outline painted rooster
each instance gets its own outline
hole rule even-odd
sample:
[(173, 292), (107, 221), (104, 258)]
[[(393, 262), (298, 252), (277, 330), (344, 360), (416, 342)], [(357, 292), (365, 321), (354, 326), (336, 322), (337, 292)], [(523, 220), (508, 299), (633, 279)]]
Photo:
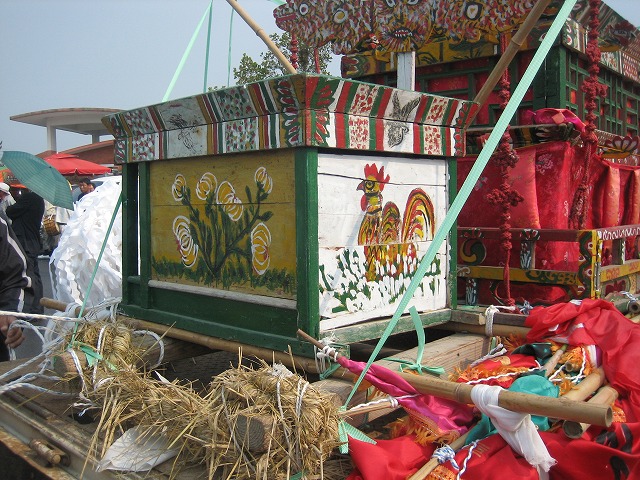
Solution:
[(435, 217), (433, 204), (428, 195), (420, 188), (413, 189), (408, 196), (403, 218), (397, 205), (392, 202), (383, 203), (382, 193), (391, 176), (385, 174), (383, 166), (379, 171), (375, 164), (367, 164), (364, 170), (365, 178), (356, 188), (363, 191), (361, 207), (365, 214), (360, 226), (358, 236), (358, 244), (364, 245), (366, 272), (366, 280), (371, 281), (387, 276), (397, 278), (401, 273), (406, 276), (415, 270), (415, 259), (417, 255), (417, 247), (414, 242), (434, 237)]

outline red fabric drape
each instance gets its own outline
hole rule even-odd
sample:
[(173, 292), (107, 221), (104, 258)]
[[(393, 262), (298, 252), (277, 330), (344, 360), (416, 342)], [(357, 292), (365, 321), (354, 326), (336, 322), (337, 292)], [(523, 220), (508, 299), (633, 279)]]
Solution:
[(566, 337), (570, 345), (596, 345), (601, 350), (603, 367), (607, 380), (620, 394), (620, 402), (629, 422), (640, 422), (640, 371), (638, 367), (640, 363), (640, 325), (633, 322), (620, 313), (610, 301), (585, 299), (578, 305), (571, 303), (558, 304), (550, 307), (538, 307), (533, 309), (526, 321), (526, 325), (532, 327), (527, 336), (527, 341), (531, 342), (554, 336)]
[[(590, 429), (582, 438), (573, 440), (566, 437), (563, 433), (541, 432), (541, 436), (550, 454), (557, 462), (549, 472), (550, 480), (640, 480), (640, 423), (616, 423), (607, 429)], [(346, 480), (405, 480), (429, 460), (433, 451), (433, 446), (421, 447), (414, 442), (412, 437), (400, 437), (393, 440), (379, 440), (376, 445), (350, 440), (350, 453), (355, 469)], [(498, 435), (494, 434), (479, 442), (468, 461), (462, 478), (466, 480), (485, 480), (493, 478), (538, 480), (538, 473)], [(448, 462), (437, 467), (427, 479), (431, 480), (454, 479), (457, 472)], [(461, 468), (469, 452), (468, 447), (457, 452), (455, 460)]]
[[(511, 210), (511, 226), (517, 228), (570, 229), (569, 217), (574, 195), (579, 186), (583, 173), (584, 148), (574, 146), (567, 142), (556, 141), (528, 146), (518, 150), (520, 159), (510, 174), (510, 181), (525, 200)], [(640, 167), (619, 164), (597, 157), (591, 163), (591, 181), (586, 212), (586, 228), (601, 228), (622, 225), (640, 224)], [(499, 186), (500, 176), (497, 167), (490, 162), (481, 176), (459, 216), (458, 223), (460, 227), (499, 227), (499, 211), (487, 201), (486, 194)], [(578, 266), (579, 253), (577, 243), (538, 241), (536, 245), (536, 268), (574, 272)], [(536, 288), (524, 291), (512, 284), (512, 296), (543, 304), (568, 300), (565, 291), (552, 288)], [(483, 265), (499, 265), (499, 241), (483, 240), (487, 254)], [(475, 162), (476, 156), (468, 156), (458, 160), (458, 186), (459, 188)], [(519, 267), (519, 242), (515, 238), (513, 242), (515, 251), (511, 258), (510, 267)], [(481, 285), (480, 303), (495, 303), (496, 299)], [(637, 248), (630, 239), (626, 249), (627, 258), (637, 258)], [(608, 265), (606, 250), (602, 265)]]

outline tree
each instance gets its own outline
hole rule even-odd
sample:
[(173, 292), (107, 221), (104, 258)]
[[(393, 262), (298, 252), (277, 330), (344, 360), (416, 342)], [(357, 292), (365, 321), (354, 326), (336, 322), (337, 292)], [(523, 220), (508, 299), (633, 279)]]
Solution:
[[(259, 63), (254, 60), (246, 53), (242, 55), (238, 68), (233, 68), (233, 74), (237, 84), (245, 84), (283, 75), (287, 73), (274, 54), (270, 50), (260, 54), (261, 61)], [(298, 40), (298, 72), (316, 72), (315, 49), (304, 43)], [(291, 59), (291, 37), (287, 31), (280, 35), (276, 33), (270, 35), (271, 40), (273, 41), (288, 59)], [(328, 69), (328, 65), (333, 56), (329, 45), (318, 48), (318, 60), (321, 74), (329, 74)]]

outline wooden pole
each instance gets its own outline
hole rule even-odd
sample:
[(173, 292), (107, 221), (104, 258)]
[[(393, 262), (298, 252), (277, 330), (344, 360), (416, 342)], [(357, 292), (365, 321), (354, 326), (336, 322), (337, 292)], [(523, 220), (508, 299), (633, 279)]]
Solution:
[[(66, 303), (58, 301), (54, 299), (44, 297), (40, 299), (40, 305), (46, 308), (48, 308), (62, 312), (65, 312), (68, 306)], [(79, 312), (80, 306), (75, 309), (74, 317)]]
[[(164, 336), (203, 346), (215, 350), (221, 350), (236, 353), (240, 350), (244, 356), (254, 356), (269, 362), (276, 361), (293, 368), (297, 368), (310, 373), (319, 373), (314, 360), (268, 349), (208, 336), (160, 324), (149, 322), (131, 317), (119, 316), (117, 317), (135, 329), (148, 330)], [(55, 300), (43, 298), (41, 304), (50, 308), (65, 311), (67, 307), (64, 303)]]
[[(618, 397), (618, 392), (610, 386), (602, 386), (594, 396), (587, 401), (587, 403), (606, 405), (612, 405)], [(573, 439), (580, 438), (589, 427), (590, 425), (586, 423), (582, 423), (571, 421), (565, 421), (563, 424), (563, 431), (568, 437)]]
[[(551, 2), (551, 0), (538, 0), (518, 30), (512, 38), (504, 53), (500, 57), (496, 65), (481, 89), (473, 100), (481, 107), (485, 104), (490, 94), (493, 90), (513, 59), (524, 43), (529, 34), (536, 25), (541, 15)], [(469, 116), (464, 127), (467, 128), (472, 123), (480, 109), (479, 107), (473, 114)]]
[[(612, 423), (613, 415), (611, 406), (593, 405), (564, 398), (554, 398), (504, 390), (499, 393), (498, 406), (512, 411), (586, 423), (608, 427)], [(467, 404), (473, 404), (471, 396), (472, 385), (441, 380), (433, 377), (419, 376), (407, 373), (395, 372), (420, 393), (427, 394)], [(297, 330), (298, 335), (319, 348), (324, 348), (322, 344), (301, 330)]]
[(599, 367), (586, 377), (574, 388), (565, 394), (563, 397), (575, 401), (582, 402), (588, 398), (604, 384), (605, 378), (604, 370), (600, 367)]
[(553, 372), (563, 354), (564, 354), (566, 350), (566, 346), (564, 345), (557, 350), (547, 362), (543, 368), (545, 372), (545, 377), (549, 377)]
[[(599, 405), (591, 405), (562, 397), (555, 398), (504, 390), (500, 392), (497, 405), (511, 411), (575, 421), (608, 427), (612, 423), (613, 415), (611, 407)], [(429, 394), (467, 404), (473, 403), (471, 396), (472, 385), (450, 382), (434, 378), (430, 378), (404, 373), (398, 374), (413, 386), (420, 393)]]
[[(431, 326), (428, 328), (431, 328), (456, 332), (463, 332), (489, 336), (487, 334), (485, 325), (478, 325), (454, 322), (453, 320), (445, 323)], [(525, 337), (530, 330), (528, 327), (496, 324), (494, 323), (491, 329), (491, 334), (494, 336), (501, 336), (516, 335)]]
[(282, 52), (269, 37), (265, 32), (248, 14), (240, 5), (236, 0), (226, 0), (230, 5), (253, 30), (259, 38), (261, 38), (269, 49), (276, 57), (287, 71), (290, 74), (296, 74), (297, 71)]

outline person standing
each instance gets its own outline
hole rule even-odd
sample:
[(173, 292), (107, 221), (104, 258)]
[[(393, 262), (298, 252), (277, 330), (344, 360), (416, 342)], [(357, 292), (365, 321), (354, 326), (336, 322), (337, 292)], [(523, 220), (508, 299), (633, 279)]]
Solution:
[[(9, 225), (8, 220), (4, 212), (0, 210), (0, 310), (7, 312), (22, 312), (25, 302), (25, 290), (31, 287), (31, 279), (27, 273), (27, 260), (14, 233)], [(9, 359), (8, 347), (15, 348), (21, 344), (24, 339), (21, 328), (14, 328), (9, 330), (10, 325), (17, 319), (14, 315), (2, 314), (0, 318), (0, 334), (3, 338), (0, 342), (0, 361), (5, 361)]]
[(25, 190), (19, 197), (15, 204), (7, 208), (6, 214), (12, 221), (12, 228), (26, 255), (28, 264), (28, 269), (31, 274), (34, 297), (30, 305), (25, 305), (25, 313), (43, 314), (44, 308), (39, 304), (43, 294), (43, 286), (39, 271), (38, 258), (42, 250), (40, 231), (45, 208), (44, 199), (33, 192)]
[(9, 185), (3, 182), (0, 182), (0, 209), (5, 212), (6, 212), (7, 207), (12, 205), (16, 203), (10, 192), (10, 188)]
[(83, 179), (79, 181), (78, 186), (80, 189), (81, 193), (78, 198), (78, 201), (84, 197), (86, 195), (94, 191), (95, 187), (94, 183), (88, 178), (83, 178)]

